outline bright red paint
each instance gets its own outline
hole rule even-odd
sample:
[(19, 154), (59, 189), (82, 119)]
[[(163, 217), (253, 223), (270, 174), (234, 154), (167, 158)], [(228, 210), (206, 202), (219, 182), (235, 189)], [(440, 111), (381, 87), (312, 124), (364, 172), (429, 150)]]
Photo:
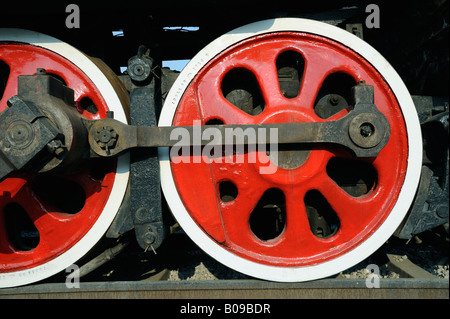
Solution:
[[(403, 183), (407, 162), (408, 150), (405, 125), (399, 105), (388, 85), (374, 68), (355, 52), (329, 39), (307, 34), (283, 32), (258, 36), (236, 44), (215, 57), (198, 73), (185, 92), (174, 117), (173, 125), (192, 125), (193, 120), (201, 120), (203, 124), (211, 118), (221, 118), (225, 124), (284, 122), (324, 121), (315, 114), (313, 108), (314, 101), (324, 79), (333, 72), (345, 72), (357, 81), (364, 80), (375, 88), (375, 104), (387, 118), (392, 129), (389, 142), (376, 158), (370, 159), (378, 174), (377, 186), (367, 194), (358, 198), (352, 197), (342, 190), (326, 173), (326, 166), (329, 160), (335, 156), (350, 157), (349, 153), (340, 148), (314, 149), (305, 163), (296, 169), (278, 169), (274, 175), (259, 175), (259, 163), (192, 163), (172, 163), (171, 167), (178, 192), (189, 214), (207, 234), (228, 250), (247, 259), (271, 265), (293, 266), (310, 265), (337, 257), (345, 254), (369, 237), (386, 218), (394, 205)], [(264, 192), (270, 188), (279, 188), (285, 194), (287, 219), (285, 229), (276, 239), (261, 242), (252, 232), (249, 226), (249, 216)], [(265, 110), (257, 116), (248, 115), (229, 103), (221, 93), (221, 81), (228, 71), (238, 67), (248, 68), (256, 76), (265, 101)], [(339, 231), (329, 239), (319, 239), (311, 233), (304, 205), (304, 195), (314, 188), (324, 195), (339, 217), (341, 225)], [(302, 54), (306, 64), (300, 94), (294, 99), (286, 99), (279, 90), (275, 61), (278, 55), (285, 50), (294, 50)], [(231, 180), (238, 187), (238, 196), (233, 202), (222, 202), (218, 196), (218, 183), (223, 180)], [(344, 116), (348, 112), (345, 110), (326, 120), (333, 120)]]

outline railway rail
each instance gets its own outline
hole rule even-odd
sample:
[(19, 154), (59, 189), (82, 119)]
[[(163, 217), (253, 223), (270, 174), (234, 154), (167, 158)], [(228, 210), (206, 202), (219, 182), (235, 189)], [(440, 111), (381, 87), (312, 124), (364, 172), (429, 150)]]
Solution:
[(151, 281), (95, 282), (81, 283), (79, 288), (70, 289), (64, 284), (42, 284), (25, 287), (4, 289), (0, 293), (0, 298), (25, 299), (151, 299), (449, 299), (449, 285), (447, 279), (410, 279), (403, 278), (401, 279), (380, 279), (379, 288), (367, 288), (365, 279), (324, 279), (312, 282), (298, 283), (278, 283), (255, 280), (231, 280), (209, 281), (184, 281), (180, 282), (172, 281)]

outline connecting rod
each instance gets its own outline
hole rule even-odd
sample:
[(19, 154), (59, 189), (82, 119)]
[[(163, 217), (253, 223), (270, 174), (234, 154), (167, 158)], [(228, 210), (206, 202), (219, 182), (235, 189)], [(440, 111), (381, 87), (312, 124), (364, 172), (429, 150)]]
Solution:
[[(134, 126), (125, 124), (112, 118), (89, 120), (80, 117), (74, 120), (73, 112), (67, 106), (73, 99), (73, 92), (61, 83), (42, 72), (35, 75), (19, 78), (19, 94), (11, 99), (8, 110), (0, 114), (0, 122), (2, 129), (0, 133), (0, 180), (11, 172), (25, 168), (39, 172), (43, 165), (52, 169), (68, 159), (73, 162), (75, 153), (77, 158), (88, 157), (108, 157), (115, 156), (134, 148), (163, 147), (194, 147), (224, 145), (273, 144), (333, 144), (342, 146), (352, 151), (355, 157), (376, 157), (389, 140), (390, 126), (386, 118), (375, 106), (373, 87), (362, 82), (352, 88), (353, 108), (345, 117), (334, 121), (232, 125), (199, 125), (162, 127)], [(67, 142), (76, 135), (78, 140), (88, 139), (75, 147)], [(26, 144), (27, 156), (18, 156), (24, 149)], [(37, 88), (39, 92), (46, 91), (38, 95), (32, 88)], [(57, 116), (50, 110), (59, 110)], [(33, 163), (39, 163), (39, 168), (33, 167)], [(46, 103), (40, 103), (45, 97)], [(25, 124), (26, 130), (20, 129)], [(18, 129), (18, 123), (23, 123)]]

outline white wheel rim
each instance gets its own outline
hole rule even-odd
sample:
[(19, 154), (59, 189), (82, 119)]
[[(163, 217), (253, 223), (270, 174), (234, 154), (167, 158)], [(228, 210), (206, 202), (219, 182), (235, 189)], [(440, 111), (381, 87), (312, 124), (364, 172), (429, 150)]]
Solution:
[[(65, 269), (75, 263), (89, 251), (103, 236), (112, 222), (119, 209), (126, 191), (129, 175), (129, 156), (125, 155), (118, 158), (115, 181), (109, 197), (101, 215), (85, 236), (72, 247), (62, 254), (48, 262), (33, 268), (16, 272), (0, 273), (0, 288), (17, 286), (32, 283), (49, 277)], [(127, 118), (119, 98), (113, 87), (105, 76), (89, 58), (77, 49), (55, 38), (39, 33), (31, 31), (19, 29), (0, 29), (0, 42), (20, 42), (40, 47), (58, 54), (70, 61), (85, 73), (95, 85), (101, 93), (110, 110), (114, 111), (114, 118), (122, 122), (127, 123)]]
[(401, 107), (407, 130), (408, 150), (408, 163), (404, 182), (396, 203), (386, 220), (368, 239), (346, 254), (335, 259), (311, 266), (293, 267), (280, 267), (261, 264), (240, 257), (223, 248), (210, 238), (196, 223), (189, 215), (177, 191), (171, 169), (168, 148), (159, 148), (159, 154), (161, 169), (161, 180), (162, 188), (171, 210), (180, 225), (192, 240), (209, 255), (228, 267), (250, 276), (273, 281), (288, 282), (297, 282), (317, 279), (327, 277), (345, 270), (368, 257), (390, 238), (405, 216), (412, 202), (419, 182), (422, 159), (422, 142), (420, 126), (415, 106), (407, 89), (400, 77), (388, 62), (373, 48), (365, 42), (345, 30), (321, 22), (303, 19), (282, 18), (261, 21), (247, 25), (229, 32), (210, 43), (191, 60), (178, 77), (168, 95), (160, 117), (159, 126), (171, 126), (172, 122), (179, 103), (186, 89), (200, 69), (221, 52), (236, 43), (260, 34), (289, 31), (309, 33), (324, 37), (329, 38), (346, 46), (363, 56), (384, 78), (391, 88)]

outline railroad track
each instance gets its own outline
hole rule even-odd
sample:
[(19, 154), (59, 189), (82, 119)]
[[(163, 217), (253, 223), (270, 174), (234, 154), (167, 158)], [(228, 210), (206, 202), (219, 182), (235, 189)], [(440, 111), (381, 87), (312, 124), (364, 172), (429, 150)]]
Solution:
[(379, 288), (367, 288), (365, 279), (326, 279), (302, 283), (277, 283), (258, 280), (228, 280), (206, 281), (148, 281), (132, 282), (128, 281), (118, 282), (92, 282), (80, 283), (80, 288), (68, 288), (65, 283), (53, 284), (40, 284), (24, 287), (5, 289), (0, 292), (0, 298), (9, 298), (70, 299), (74, 298), (91, 299), (105, 299), (114, 298), (139, 299), (143, 298), (148, 299), (365, 299), (369, 298), (384, 299), (449, 299), (449, 283), (447, 279), (434, 279), (402, 278), (400, 279), (380, 279)]

